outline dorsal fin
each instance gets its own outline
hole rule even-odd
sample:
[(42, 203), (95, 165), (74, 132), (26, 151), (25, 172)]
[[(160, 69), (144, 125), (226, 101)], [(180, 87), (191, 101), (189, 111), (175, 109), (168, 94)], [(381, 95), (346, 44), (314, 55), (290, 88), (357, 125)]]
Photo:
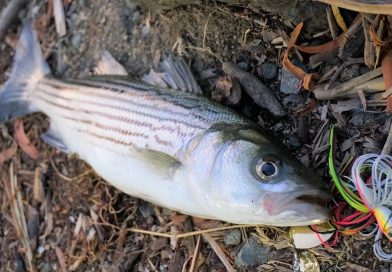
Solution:
[(160, 63), (160, 67), (163, 71), (163, 78), (172, 88), (183, 91), (188, 92), (201, 94), (201, 90), (192, 73), (189, 67), (181, 57), (177, 57), (172, 54), (168, 55), (170, 56), (164, 58)]
[[(149, 73), (144, 75), (141, 80), (154, 86), (168, 88), (166, 87), (186, 92), (201, 94), (201, 90), (190, 69), (183, 59), (170, 54), (166, 57), (164, 57), (160, 64), (160, 68), (162, 72), (158, 72), (153, 69), (151, 69)], [(101, 58), (94, 70), (96, 75), (110, 75), (127, 76), (128, 74), (123, 66), (118, 62), (115, 59), (108, 51), (103, 51)]]

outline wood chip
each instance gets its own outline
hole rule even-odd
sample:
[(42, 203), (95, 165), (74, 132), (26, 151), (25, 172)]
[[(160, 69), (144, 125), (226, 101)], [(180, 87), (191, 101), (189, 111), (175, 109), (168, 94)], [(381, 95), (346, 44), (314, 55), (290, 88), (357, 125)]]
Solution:
[(45, 198), (45, 195), (42, 183), (42, 167), (37, 167), (35, 170), (34, 178), (33, 197), (34, 201), (40, 203), (44, 202)]
[(57, 258), (59, 262), (60, 267), (62, 272), (66, 272), (68, 271), (66, 265), (64, 255), (62, 251), (59, 247), (55, 247), (55, 251)]
[(63, 0), (52, 0), (53, 2), (53, 11), (55, 22), (56, 30), (57, 32), (60, 37), (65, 36), (67, 32), (66, 27), (65, 17), (63, 4)]
[(363, 90), (358, 90), (357, 92), (359, 97), (362, 104), (363, 110), (366, 111), (367, 109), (367, 101)]

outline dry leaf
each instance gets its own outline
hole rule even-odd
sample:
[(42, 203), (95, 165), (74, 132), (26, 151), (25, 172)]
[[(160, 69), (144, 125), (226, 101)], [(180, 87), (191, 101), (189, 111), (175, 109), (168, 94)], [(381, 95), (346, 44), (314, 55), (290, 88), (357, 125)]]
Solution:
[(37, 159), (39, 157), (40, 153), (36, 148), (30, 141), (26, 134), (25, 133), (22, 119), (16, 119), (14, 123), (15, 137), (16, 141), (19, 146), (29, 157), (33, 159)]

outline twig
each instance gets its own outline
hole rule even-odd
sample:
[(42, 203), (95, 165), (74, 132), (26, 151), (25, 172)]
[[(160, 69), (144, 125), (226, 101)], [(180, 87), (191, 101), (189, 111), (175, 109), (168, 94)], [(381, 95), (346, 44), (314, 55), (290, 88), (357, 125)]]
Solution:
[(364, 59), (365, 63), (369, 68), (373, 69), (375, 66), (375, 48), (373, 42), (371, 41), (370, 32), (369, 34), (370, 23), (366, 15), (362, 14), (362, 22), (365, 40), (364, 51)]
[(388, 136), (381, 153), (383, 155), (390, 155), (392, 150), (392, 123), (391, 123), (389, 132)]
[(4, 35), (5, 32), (17, 15), (19, 11), (23, 8), (27, 1), (23, 0), (12, 0), (2, 12), (1, 11), (0, 18), (0, 39), (2, 39)]
[(128, 228), (127, 231), (128, 232), (140, 233), (149, 235), (156, 236), (171, 238), (175, 237), (176, 238), (185, 238), (191, 236), (199, 235), (201, 234), (219, 231), (230, 229), (239, 228), (244, 227), (242, 228), (254, 227), (257, 225), (251, 225), (245, 224), (243, 225), (233, 225), (222, 227), (208, 229), (189, 232), (177, 234), (163, 233), (146, 230), (139, 229), (135, 228)]
[(335, 87), (329, 90), (325, 90), (323, 85), (314, 90), (315, 97), (319, 100), (329, 100), (344, 97), (351, 95), (356, 94), (357, 90), (363, 89), (365, 92), (379, 92), (385, 90), (384, 81), (382, 77), (378, 77), (382, 74), (380, 67), (376, 69), (368, 72), (358, 77), (354, 78)]
[(225, 62), (222, 66), (223, 71), (228, 75), (237, 79), (246, 92), (250, 95), (256, 104), (266, 109), (275, 116), (280, 117), (285, 116), (286, 113), (283, 107), (279, 101), (270, 89), (263, 84), (259, 79), (250, 73), (243, 70), (235, 64), (230, 62)]
[(29, 237), (25, 215), (24, 213), (23, 202), (20, 190), (18, 189), (17, 182), (17, 177), (14, 169), (14, 165), (11, 161), (9, 169), (9, 177), (4, 172), (3, 179), (4, 187), (8, 200), (10, 204), (10, 208), (12, 216), (12, 221), (14, 225), (17, 236), (23, 248), (22, 249), (25, 255), (26, 259), (27, 266), (29, 271), (36, 271), (36, 268), (33, 262), (33, 255)]
[(354, 64), (360, 64), (364, 62), (364, 58), (351, 58), (342, 64), (336, 71), (327, 84), (326, 83), (325, 89), (329, 89), (332, 83), (335, 82), (344, 69)]
[(211, 247), (225, 266), (226, 270), (230, 272), (234, 272), (236, 271), (230, 263), (226, 256), (221, 249), (218, 244), (209, 234), (205, 233), (204, 232), (203, 236), (207, 241), (210, 245)]
[(338, 28), (336, 23), (335, 18), (332, 12), (331, 6), (327, 6), (326, 10), (327, 14), (327, 16), (328, 24), (331, 35), (333, 39), (336, 39), (338, 36)]
[[(378, 40), (382, 40), (383, 36), (384, 28), (386, 19), (385, 16), (382, 16), (382, 18), (379, 23), (379, 25), (377, 31), (377, 36)], [(375, 50), (376, 52), (376, 58), (374, 68), (375, 68), (379, 65), (381, 54), (381, 47), (382, 46), (378, 45)]]
[(196, 246), (194, 250), (194, 255), (193, 253), (191, 265), (189, 271), (190, 272), (194, 272), (196, 267), (196, 262), (198, 257), (200, 246), (201, 239), (201, 235), (199, 235), (197, 241)]

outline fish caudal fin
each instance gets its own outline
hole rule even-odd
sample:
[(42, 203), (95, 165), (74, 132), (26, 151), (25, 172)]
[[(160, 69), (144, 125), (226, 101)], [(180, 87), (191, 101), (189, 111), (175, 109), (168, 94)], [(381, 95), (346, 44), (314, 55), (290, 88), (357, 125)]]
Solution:
[(30, 95), (34, 90), (39, 80), (45, 75), (50, 73), (50, 69), (43, 56), (37, 36), (32, 27), (31, 23), (27, 23), (24, 27), (20, 38), (18, 44), (13, 63), (13, 67), (9, 78), (0, 90), (0, 123), (19, 117), (26, 114), (37, 111), (30, 102)]

